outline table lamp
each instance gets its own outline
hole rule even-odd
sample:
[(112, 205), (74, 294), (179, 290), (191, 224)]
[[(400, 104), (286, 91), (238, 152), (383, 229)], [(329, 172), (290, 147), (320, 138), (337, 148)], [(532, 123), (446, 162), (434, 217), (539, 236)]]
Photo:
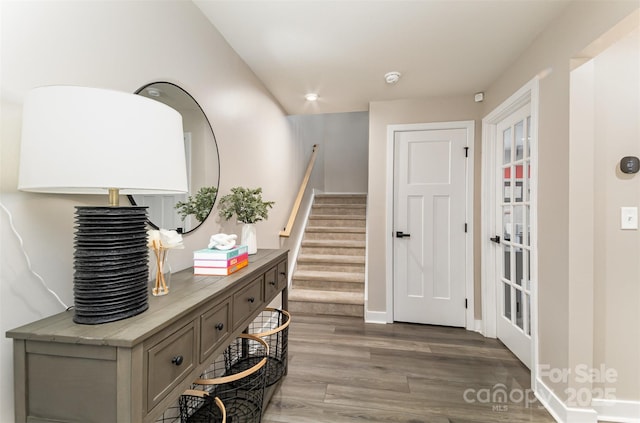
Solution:
[(131, 194), (179, 194), (187, 191), (187, 177), (181, 114), (168, 106), (138, 95), (103, 89), (72, 86), (48, 86), (33, 89), (26, 96), (23, 108), (23, 120), (18, 189), (31, 192), (71, 194), (109, 194), (109, 206), (76, 206), (76, 228), (74, 246), (74, 322), (82, 324), (98, 324), (124, 319), (141, 313), (148, 308), (147, 207), (133, 206), (119, 206), (119, 196)]

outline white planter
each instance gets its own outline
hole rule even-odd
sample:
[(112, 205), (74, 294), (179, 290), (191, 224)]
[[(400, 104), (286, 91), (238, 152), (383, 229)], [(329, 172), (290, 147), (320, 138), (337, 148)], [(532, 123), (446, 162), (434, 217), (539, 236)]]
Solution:
[(257, 254), (257, 243), (256, 228), (255, 224), (243, 224), (241, 238), (241, 245), (248, 245), (248, 254)]

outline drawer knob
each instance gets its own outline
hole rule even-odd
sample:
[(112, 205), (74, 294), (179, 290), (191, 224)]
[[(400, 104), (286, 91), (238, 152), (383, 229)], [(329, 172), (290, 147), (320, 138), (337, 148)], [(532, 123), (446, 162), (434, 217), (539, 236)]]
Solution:
[(224, 326), (224, 324), (222, 323), (218, 323), (215, 327), (216, 329), (220, 331), (223, 330)]
[(249, 297), (248, 300), (249, 303), (253, 303), (255, 302), (255, 298), (253, 297)]
[(268, 284), (275, 286), (276, 284), (277, 283), (273, 280), (272, 280), (268, 282), (270, 283)]
[(282, 276), (286, 276), (286, 272), (280, 272), (281, 277)]
[(171, 362), (177, 366), (179, 366), (183, 363), (184, 359), (183, 356), (179, 355), (172, 358)]

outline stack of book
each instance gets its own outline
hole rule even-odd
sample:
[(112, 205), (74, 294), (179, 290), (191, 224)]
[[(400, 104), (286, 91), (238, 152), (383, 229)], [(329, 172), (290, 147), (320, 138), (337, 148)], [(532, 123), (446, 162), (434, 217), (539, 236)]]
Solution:
[(194, 251), (194, 275), (229, 275), (248, 265), (248, 246), (244, 245), (238, 245), (231, 249), (227, 250), (207, 249), (209, 248)]

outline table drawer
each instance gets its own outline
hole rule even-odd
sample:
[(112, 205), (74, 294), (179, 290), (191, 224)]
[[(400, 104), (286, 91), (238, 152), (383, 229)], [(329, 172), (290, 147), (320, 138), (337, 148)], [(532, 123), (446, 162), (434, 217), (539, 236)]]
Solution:
[(146, 351), (147, 359), (147, 412), (152, 409), (178, 384), (196, 367), (196, 330), (194, 321), (190, 321), (188, 324), (170, 334)]
[(280, 262), (277, 266), (277, 287), (276, 291), (279, 292), (286, 288), (288, 284), (288, 265), (286, 260)]
[(274, 297), (278, 292), (278, 279), (277, 266), (270, 269), (265, 273), (264, 284), (264, 290), (266, 299)]
[(229, 334), (231, 325), (230, 314), (230, 301), (228, 300), (216, 306), (203, 313), (200, 317), (200, 330), (201, 334), (200, 339), (200, 363), (204, 362), (219, 345), (226, 340)]
[(235, 331), (243, 322), (248, 324), (247, 320), (254, 311), (263, 307), (264, 303), (263, 286), (264, 274), (253, 280), (245, 287), (233, 295), (233, 327)]

